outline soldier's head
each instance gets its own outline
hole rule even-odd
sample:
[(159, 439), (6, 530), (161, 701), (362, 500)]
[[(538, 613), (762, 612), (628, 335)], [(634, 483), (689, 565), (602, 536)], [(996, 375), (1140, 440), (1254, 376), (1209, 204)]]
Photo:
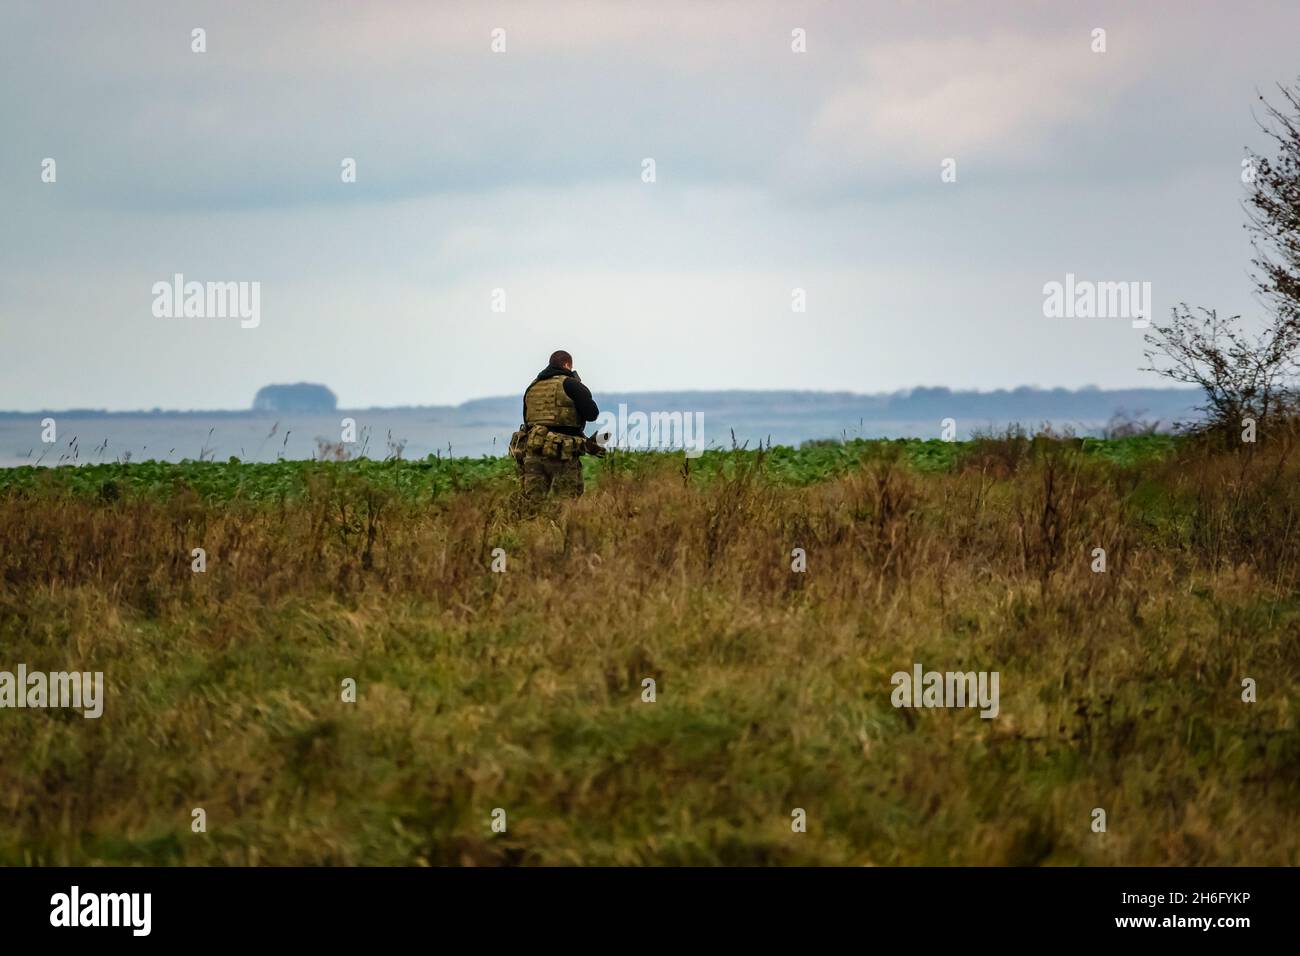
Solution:
[(573, 364), (572, 356), (567, 351), (561, 350), (557, 350), (551, 354), (549, 361), (551, 366), (572, 370)]

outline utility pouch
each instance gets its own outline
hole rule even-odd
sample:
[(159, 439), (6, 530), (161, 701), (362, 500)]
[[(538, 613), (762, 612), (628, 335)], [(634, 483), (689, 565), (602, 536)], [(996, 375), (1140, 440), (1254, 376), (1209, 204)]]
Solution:
[(510, 456), (521, 462), (524, 456), (527, 442), (527, 433), (523, 425), (511, 435), (508, 449)]

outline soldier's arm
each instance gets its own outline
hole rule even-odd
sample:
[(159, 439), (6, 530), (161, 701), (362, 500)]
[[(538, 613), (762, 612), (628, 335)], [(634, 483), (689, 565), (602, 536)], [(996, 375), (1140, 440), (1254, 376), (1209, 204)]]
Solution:
[(564, 388), (567, 395), (574, 403), (579, 413), (586, 422), (595, 421), (599, 416), (599, 409), (589, 389), (575, 377), (570, 376), (565, 379)]

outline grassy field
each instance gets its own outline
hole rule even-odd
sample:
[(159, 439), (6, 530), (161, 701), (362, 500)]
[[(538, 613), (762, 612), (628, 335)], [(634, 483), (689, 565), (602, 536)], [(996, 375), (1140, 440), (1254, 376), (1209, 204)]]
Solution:
[[(99, 720), (66, 710), (0, 710), (0, 864), (1292, 864), (1300, 862), (1300, 742), (1295, 703), (1300, 677), (1300, 460), (1292, 434), (1252, 444), (1218, 449), (1156, 435), (1114, 441), (1007, 438), (967, 442), (858, 442), (680, 456), (641, 453), (586, 460), (588, 495), (533, 511), (518, 501), (508, 460), (135, 464), (0, 471), (0, 670), (103, 671), (107, 698)], [(924, 669), (999, 672), (1001, 713), (893, 707), (891, 674)], [(1257, 681), (1257, 702), (1242, 701), (1242, 679)], [(206, 572), (192, 571), (192, 548), (206, 549)], [(807, 571), (791, 571), (793, 548), (806, 551)], [(193, 809), (206, 811), (206, 832), (192, 832)], [(1107, 571), (1092, 571), (1096, 547), (1106, 549)], [(795, 809), (806, 811), (806, 833), (791, 830)], [(1093, 832), (1094, 809), (1106, 811), (1106, 832)], [(356, 680), (356, 702), (341, 699), (346, 678)], [(505, 810), (506, 832), (492, 831), (495, 809)], [(655, 680), (656, 700), (643, 701), (643, 680)]]

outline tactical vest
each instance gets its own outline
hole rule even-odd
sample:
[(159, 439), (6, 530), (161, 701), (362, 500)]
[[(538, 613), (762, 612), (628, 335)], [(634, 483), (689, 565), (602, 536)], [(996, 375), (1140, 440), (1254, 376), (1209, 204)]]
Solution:
[(566, 393), (564, 387), (566, 376), (557, 375), (550, 378), (536, 381), (526, 389), (524, 400), (525, 425), (530, 426), (538, 424), (549, 426), (580, 427), (584, 424), (573, 401)]

